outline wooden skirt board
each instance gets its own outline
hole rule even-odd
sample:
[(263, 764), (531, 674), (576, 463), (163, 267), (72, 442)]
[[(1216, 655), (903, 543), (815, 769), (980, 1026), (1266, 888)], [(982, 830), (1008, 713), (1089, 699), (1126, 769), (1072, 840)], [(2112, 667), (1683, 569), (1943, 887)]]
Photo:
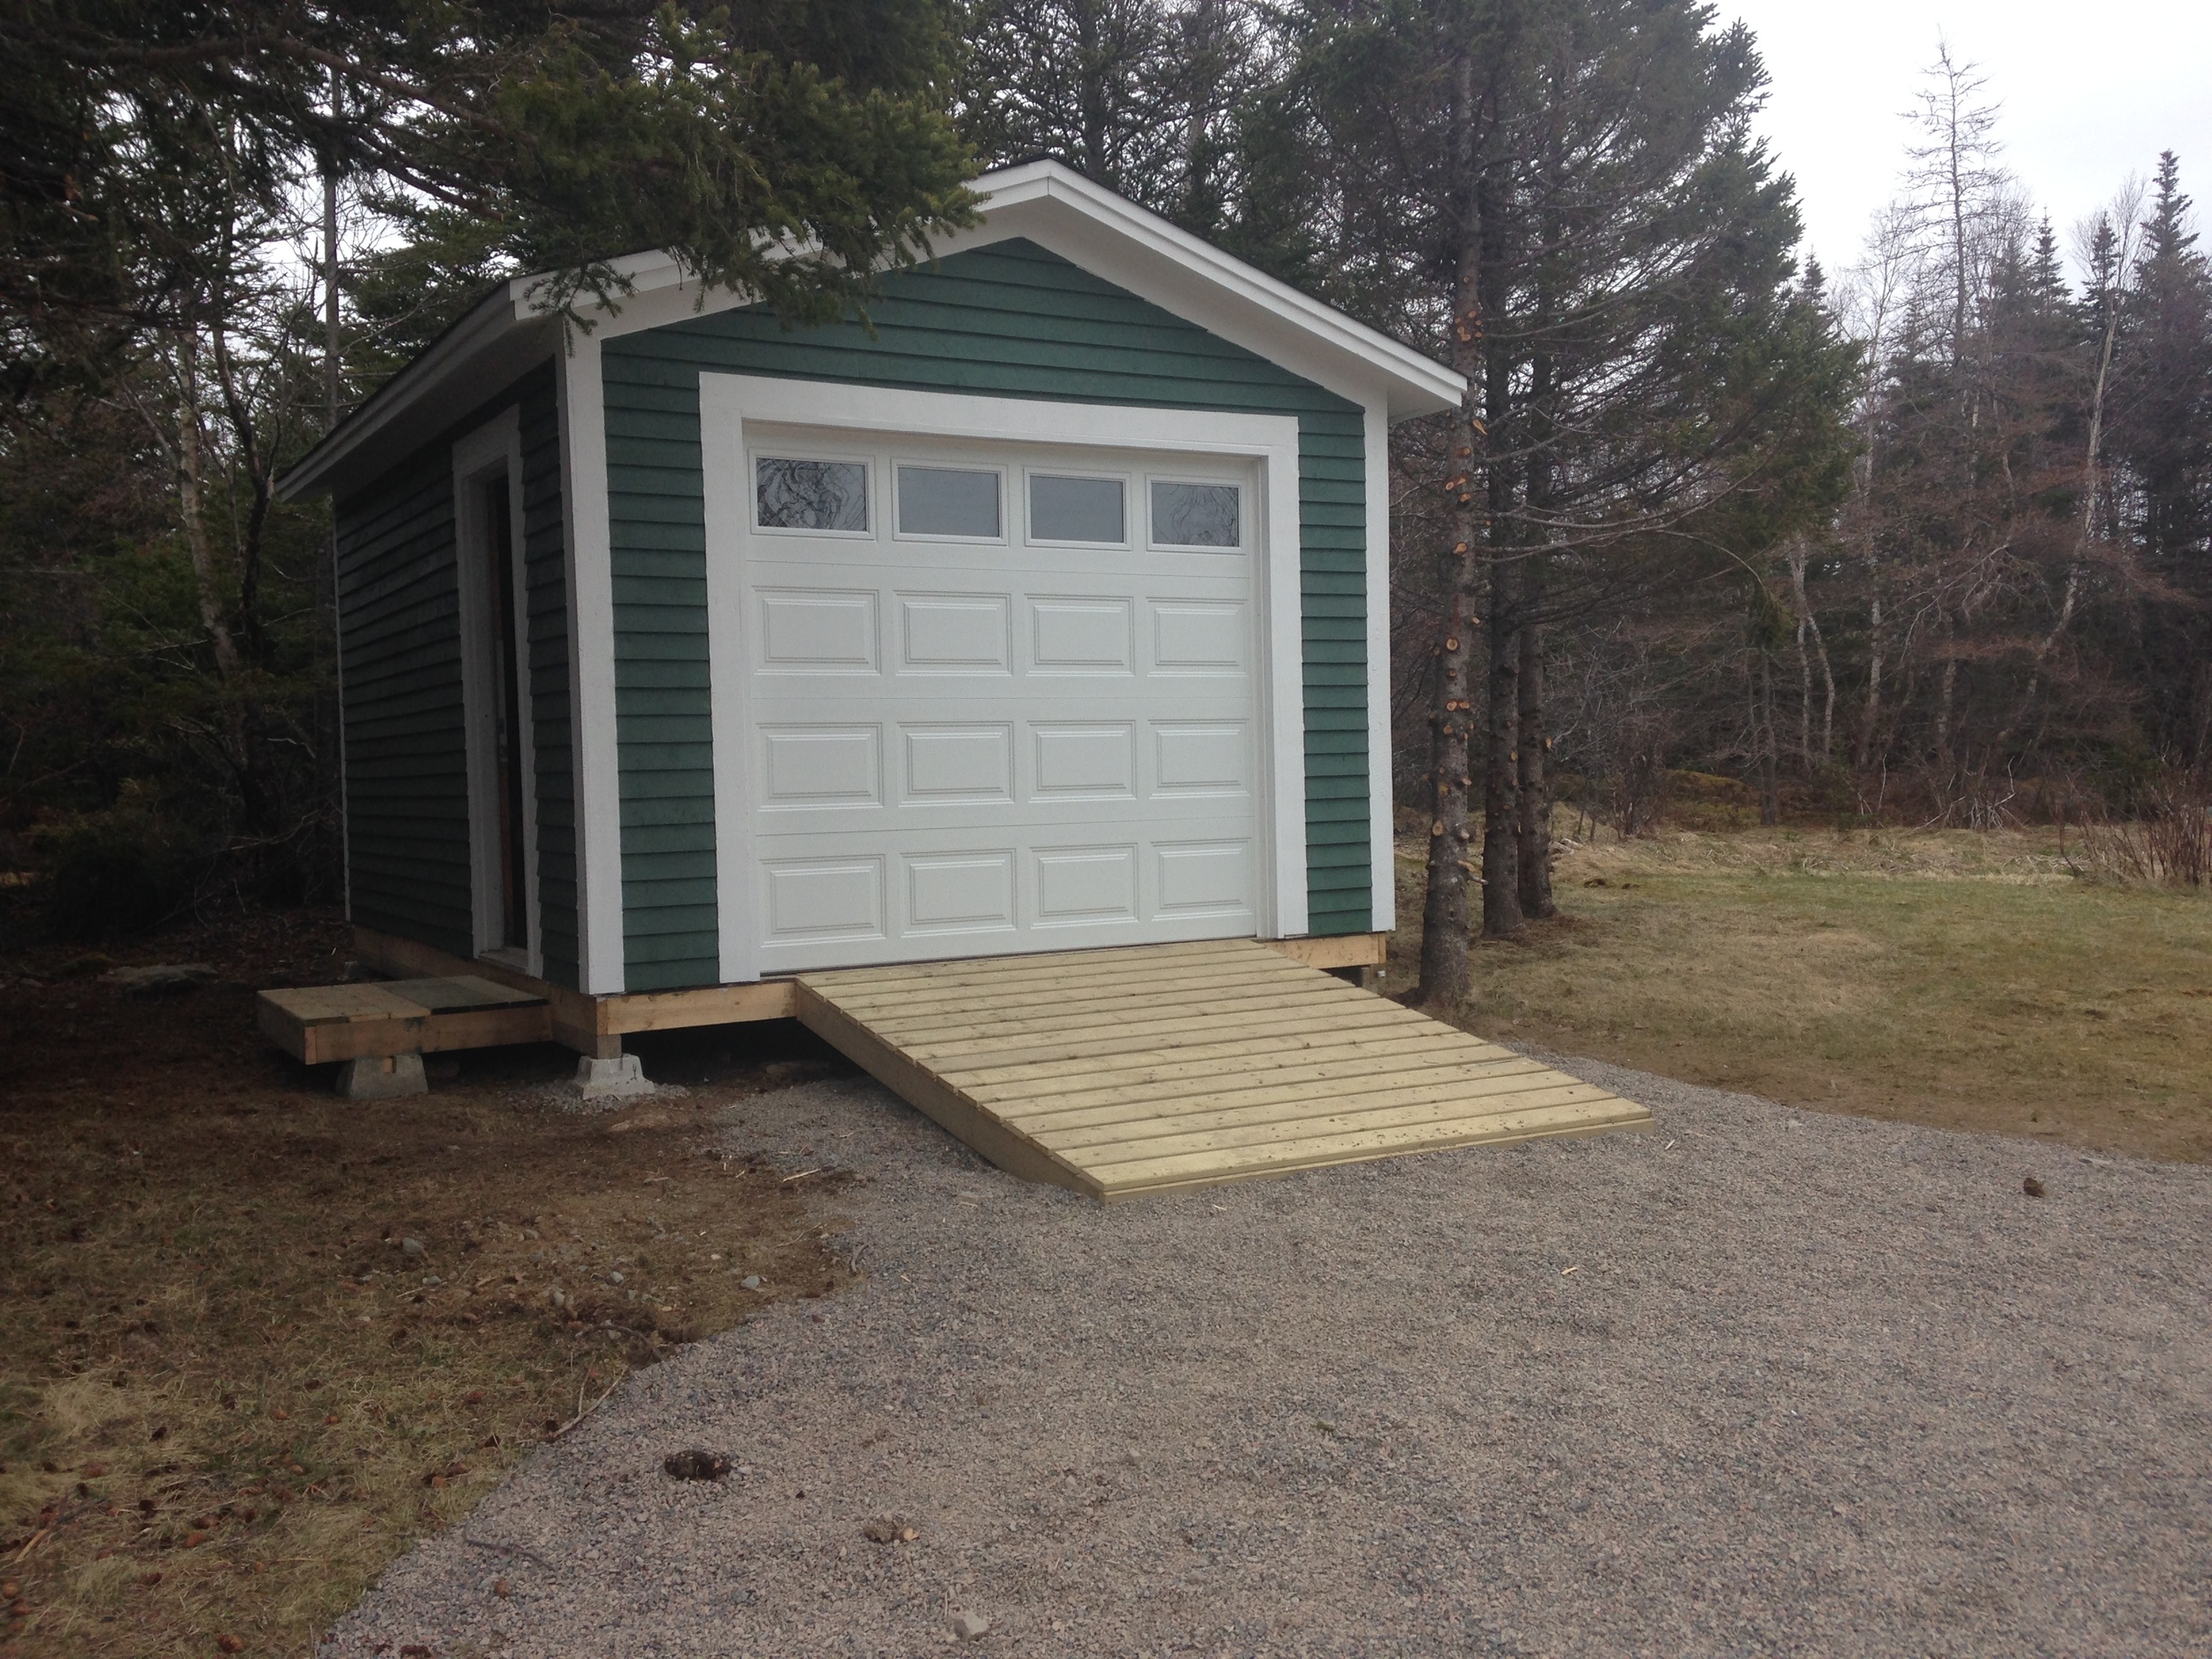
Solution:
[(265, 1037), (308, 1064), (544, 1041), (553, 1034), (547, 998), (471, 974), (444, 977), (263, 991), (257, 1000), (257, 1021)]
[(1002, 1169), (1111, 1201), (1309, 1168), (1474, 1144), (1649, 1126), (1647, 1110), (1243, 940), (845, 970), (797, 976), (800, 1021)]

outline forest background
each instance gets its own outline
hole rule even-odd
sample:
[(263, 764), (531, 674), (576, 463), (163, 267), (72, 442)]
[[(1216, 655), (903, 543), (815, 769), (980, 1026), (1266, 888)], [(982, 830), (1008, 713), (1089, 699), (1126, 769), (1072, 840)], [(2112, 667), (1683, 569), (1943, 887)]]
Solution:
[(327, 509), (275, 502), (272, 480), (500, 276), (557, 270), (544, 304), (620, 293), (610, 256), (662, 245), (803, 321), (865, 309), (876, 280), (966, 216), (976, 169), (1044, 152), (1468, 374), (1461, 411), (1400, 429), (1393, 449), (1393, 733), (1401, 816), (1428, 854), (1424, 987), (1448, 999), (1465, 988), (1464, 940), (1548, 913), (1555, 803), (1633, 836), (1686, 790), (1756, 818), (1984, 826), (2073, 815), (2203, 818), (2212, 734), (2212, 280), (2173, 155), (2084, 226), (2053, 227), (2004, 166), (1993, 92), (1947, 52), (1932, 67), (1893, 205), (1847, 270), (1803, 262), (1788, 166), (1751, 134), (1764, 79), (1751, 35), (1687, 0), (801, 0), (729, 12), (613, 1), (571, 9), (407, 0), (338, 10), (261, 0), (189, 7), (0, 4), (0, 865), (63, 933), (107, 938), (196, 907), (330, 900), (341, 869)]

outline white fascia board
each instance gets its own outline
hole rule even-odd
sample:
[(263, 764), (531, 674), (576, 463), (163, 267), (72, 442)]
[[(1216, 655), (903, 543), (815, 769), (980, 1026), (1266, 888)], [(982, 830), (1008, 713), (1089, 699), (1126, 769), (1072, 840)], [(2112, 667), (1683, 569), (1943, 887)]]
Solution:
[[(983, 200), (983, 225), (944, 237), (932, 250), (936, 257), (1023, 235), (1098, 275), (1363, 406), (1382, 400), (1394, 421), (1457, 407), (1465, 387), (1458, 374), (1203, 242), (1056, 162), (1041, 161), (984, 175), (972, 187)], [(344, 464), (434, 396), (449, 396), (480, 358), (526, 329), (549, 328), (556, 320), (537, 304), (548, 279), (541, 273), (511, 279), (401, 372), (276, 484), (281, 500), (330, 488)], [(672, 253), (650, 250), (607, 262), (629, 289), (610, 304), (583, 304), (589, 338), (611, 338), (755, 303), (758, 296), (738, 289), (702, 289)]]
[(479, 387), (474, 396), (465, 389), (481, 379), (486, 363), (500, 361), (500, 348), (520, 345), (525, 334), (549, 331), (550, 319), (530, 307), (524, 294), (529, 279), (514, 279), (490, 295), (384, 384), (303, 457), (273, 482), (277, 498), (288, 502), (334, 489), (349, 460), (373, 447), (434, 396), (450, 417), (498, 388), (495, 384)]
[(940, 257), (1016, 236), (1028, 237), (1099, 276), (1363, 405), (1382, 393), (1393, 421), (1456, 408), (1464, 392), (1463, 378), (1442, 365), (1279, 281), (1056, 162), (1041, 161), (984, 176), (973, 188), (987, 197), (984, 226), (946, 237), (934, 250)]

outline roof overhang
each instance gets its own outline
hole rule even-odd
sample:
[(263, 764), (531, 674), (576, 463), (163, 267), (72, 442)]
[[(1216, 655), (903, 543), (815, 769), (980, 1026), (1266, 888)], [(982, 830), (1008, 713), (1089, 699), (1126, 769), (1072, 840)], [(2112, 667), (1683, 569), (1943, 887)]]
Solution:
[(972, 188), (987, 197), (981, 226), (955, 234), (936, 245), (940, 257), (1017, 236), (1033, 241), (1096, 275), (1358, 403), (1384, 403), (1393, 421), (1456, 408), (1465, 390), (1463, 377), (1414, 349), (1279, 280), (1055, 161), (1041, 159), (985, 175)]
[[(1464, 391), (1463, 379), (1448, 368), (1248, 265), (1056, 162), (1042, 159), (984, 175), (972, 187), (982, 199), (981, 222), (935, 244), (938, 257), (1018, 237), (1033, 241), (1097, 276), (1363, 406), (1381, 406), (1393, 422), (1456, 407)], [(438, 425), (476, 405), (565, 346), (565, 322), (537, 306), (543, 279), (524, 275), (501, 285), (391, 379), (275, 482), (280, 499), (345, 493), (398, 462), (425, 441), (423, 411), (438, 411)], [(722, 290), (701, 295), (671, 255), (648, 252), (612, 262), (632, 289), (595, 321), (599, 333), (616, 334), (753, 303), (750, 296)]]

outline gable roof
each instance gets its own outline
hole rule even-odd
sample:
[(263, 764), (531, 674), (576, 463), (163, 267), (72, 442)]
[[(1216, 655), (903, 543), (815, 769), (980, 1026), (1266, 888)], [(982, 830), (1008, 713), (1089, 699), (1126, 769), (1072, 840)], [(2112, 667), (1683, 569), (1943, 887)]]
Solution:
[[(1392, 421), (1446, 410), (1458, 403), (1465, 383), (1456, 373), (1233, 257), (1057, 162), (1048, 158), (984, 174), (972, 187), (982, 199), (981, 222), (933, 245), (939, 257), (1018, 237), (1032, 241), (1143, 299), (1359, 403), (1382, 406)], [(440, 427), (453, 411), (473, 407), (563, 346), (562, 320), (534, 308), (535, 276), (504, 281), (379, 388), (277, 481), (277, 493), (286, 500), (341, 491), (394, 464), (425, 440), (418, 417), (434, 410)], [(721, 290), (701, 297), (672, 255), (649, 252), (611, 262), (630, 280), (633, 292), (599, 322), (601, 333), (626, 333), (698, 313), (751, 304), (751, 296)], [(650, 302), (681, 294), (680, 311)]]

